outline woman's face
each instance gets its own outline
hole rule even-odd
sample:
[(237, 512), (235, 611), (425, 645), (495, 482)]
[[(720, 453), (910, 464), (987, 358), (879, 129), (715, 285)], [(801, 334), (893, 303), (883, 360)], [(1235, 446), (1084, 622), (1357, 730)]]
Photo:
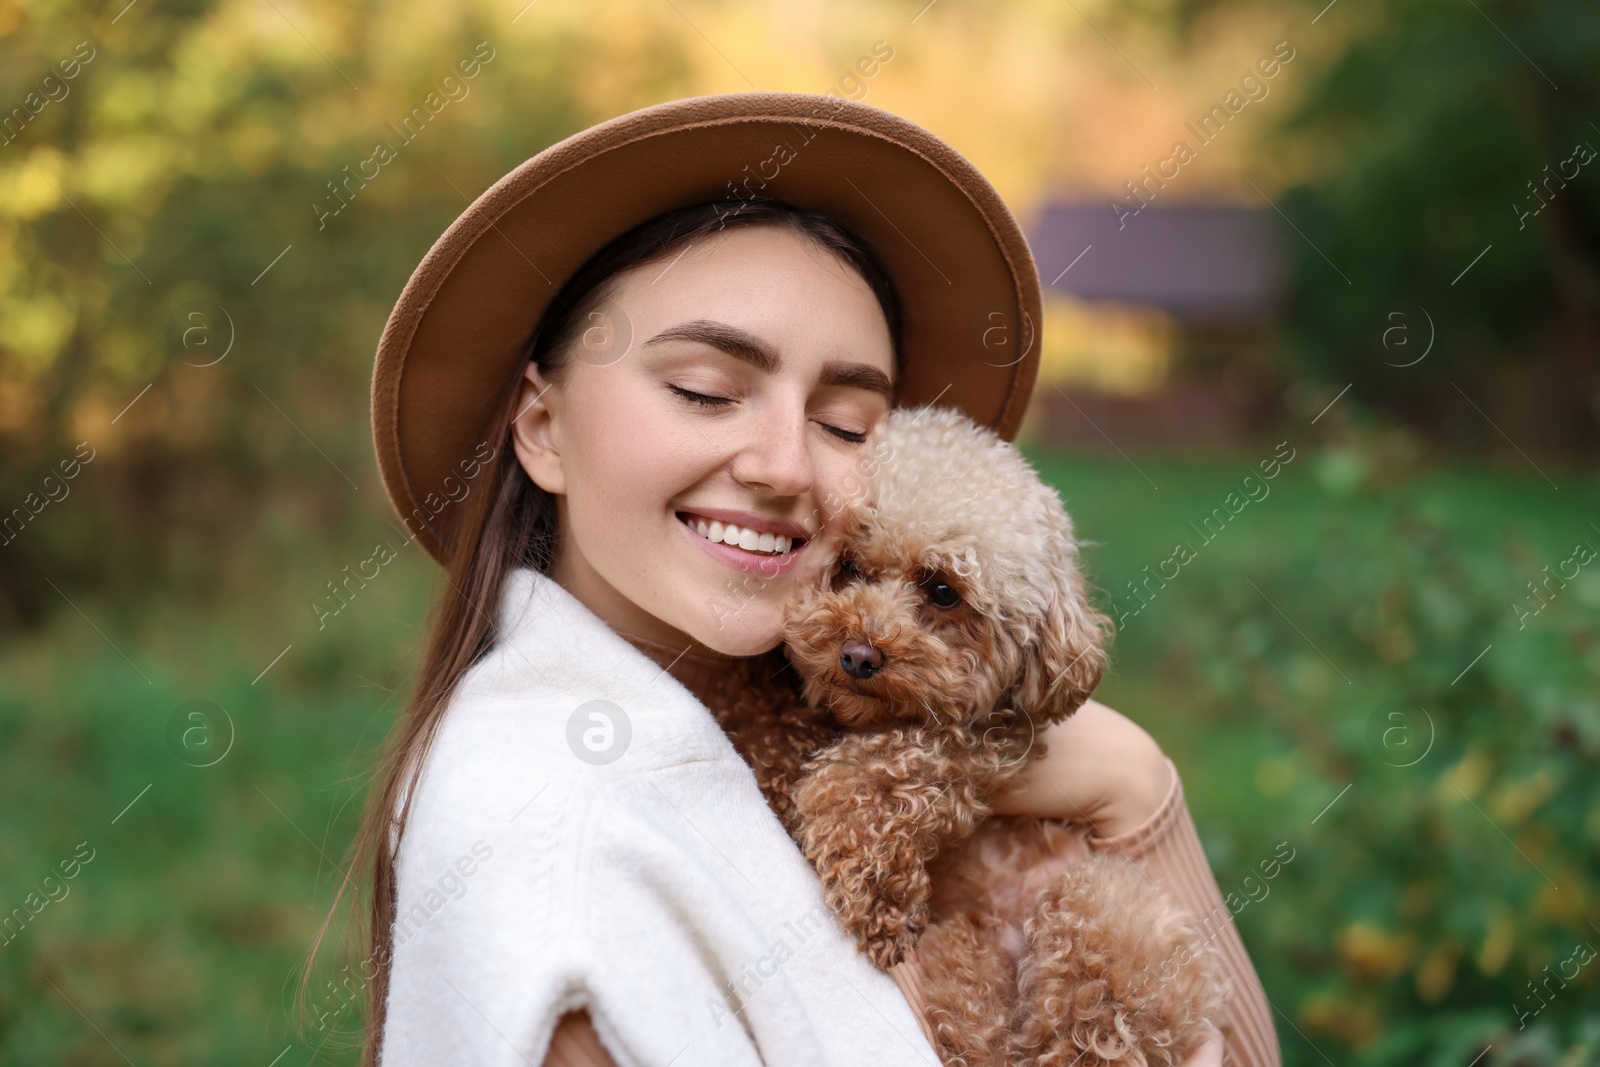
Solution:
[[(559, 540), (551, 576), (613, 628), (686, 648), (691, 639), (726, 655), (755, 655), (777, 645), (784, 604), (799, 584), (814, 581), (832, 560), (839, 504), (861, 494), (866, 447), (860, 440), (892, 406), (893, 348), (886, 321), (870, 287), (848, 263), (784, 227), (750, 224), (698, 239), (686, 250), (621, 274), (612, 300), (582, 326), (560, 385), (552, 385), (529, 363), (512, 443), (530, 478), (558, 498)], [(785, 554), (762, 552), (785, 528), (805, 541)], [(696, 526), (725, 539), (715, 545)]]

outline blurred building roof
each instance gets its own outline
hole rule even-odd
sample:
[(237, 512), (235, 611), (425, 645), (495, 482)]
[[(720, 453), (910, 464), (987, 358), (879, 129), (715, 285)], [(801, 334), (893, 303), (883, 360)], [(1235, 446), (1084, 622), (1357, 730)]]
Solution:
[(1269, 211), (1217, 204), (1147, 204), (1137, 213), (1119, 217), (1106, 200), (1091, 202), (1059, 202), (1046, 208), (1029, 236), (1046, 295), (1055, 290), (1086, 300), (1105, 300), (1158, 308), (1180, 318), (1253, 318), (1269, 314), (1282, 288), (1286, 265), (1281, 242), (1281, 222)]

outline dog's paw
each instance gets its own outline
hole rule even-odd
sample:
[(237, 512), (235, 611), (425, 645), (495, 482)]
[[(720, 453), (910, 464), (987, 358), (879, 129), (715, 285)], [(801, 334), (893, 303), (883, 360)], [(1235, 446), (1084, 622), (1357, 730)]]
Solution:
[(1029, 953), (1019, 967), (1018, 984), (1023, 1013), (1017, 1036), (1019, 1049), (1046, 1063), (1077, 1061), (1079, 1067), (1137, 1064), (1147, 1067), (1176, 1067), (1207, 1040), (1223, 1018), (1228, 989), (1216, 951), (1194, 917), (1180, 911), (1128, 861), (1096, 855), (1068, 872), (1044, 898), (1025, 925)]
[(904, 865), (858, 846), (844, 849), (825, 848), (808, 850), (808, 856), (819, 871), (827, 904), (860, 947), (883, 970), (902, 960), (927, 924), (929, 910), (927, 880), (921, 864)]
[(903, 960), (929, 921), (931, 886), (925, 865), (909, 837), (866, 838), (848, 821), (832, 825), (825, 819), (815, 819), (804, 826), (802, 848), (821, 878), (826, 902), (845, 929), (880, 970), (888, 968)]

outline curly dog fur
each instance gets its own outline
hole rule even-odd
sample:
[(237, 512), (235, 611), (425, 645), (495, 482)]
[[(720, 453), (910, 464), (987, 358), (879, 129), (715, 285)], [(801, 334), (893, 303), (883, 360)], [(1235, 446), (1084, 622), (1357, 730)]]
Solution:
[[(877, 966), (887, 970), (917, 944), (938, 1050), (946, 1064), (1118, 1065), (1163, 1067), (1181, 1062), (1223, 1018), (1226, 988), (1198, 926), (1127, 861), (1098, 856), (1069, 868), (1054, 861), (1062, 824), (992, 816), (988, 800), (1044, 748), (1037, 734), (1078, 710), (1106, 670), (1111, 621), (1088, 602), (1071, 520), (1060, 499), (1011, 444), (951, 408), (894, 409), (869, 438), (872, 454), (884, 458), (866, 496), (842, 516), (839, 554), (828, 574), (793, 603), (784, 634), (786, 663), (765, 657), (736, 679), (718, 718), (754, 770), (769, 801), (819, 873), (830, 906)], [(1012, 892), (996, 892), (1001, 869)]]

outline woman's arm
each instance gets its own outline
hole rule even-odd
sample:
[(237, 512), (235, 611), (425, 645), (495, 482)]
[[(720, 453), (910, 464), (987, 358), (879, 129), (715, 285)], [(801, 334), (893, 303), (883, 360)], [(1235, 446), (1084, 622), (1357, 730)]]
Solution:
[(1205, 856), (1186, 803), (1176, 767), (1144, 729), (1108, 707), (1090, 699), (1074, 715), (1046, 731), (1047, 752), (1031, 764), (992, 805), (997, 813), (1059, 819), (1091, 826), (1090, 848), (1122, 854), (1167, 891), (1177, 905), (1200, 917), (1221, 957), (1224, 974), (1234, 987), (1227, 1011), (1231, 1029), (1225, 1040), (1228, 1062), (1235, 1067), (1279, 1067), (1281, 1055), (1267, 999)]
[(996, 814), (1058, 819), (1090, 826), (1101, 836), (1112, 836), (1142, 825), (1156, 810), (1169, 790), (1169, 770), (1164, 752), (1144, 729), (1118, 712), (1090, 698), (1074, 714), (1043, 731), (1044, 754), (1033, 759), (990, 804)]
[(1281, 1055), (1269, 1003), (1201, 846), (1191, 814), (1187, 808), (1177, 768), (1168, 758), (1170, 789), (1160, 805), (1144, 824), (1113, 836), (1090, 835), (1087, 842), (1093, 850), (1114, 852), (1131, 860), (1170, 895), (1176, 904), (1201, 919), (1202, 926), (1221, 958), (1223, 973), (1234, 989), (1227, 1008), (1229, 1031), (1224, 1040), (1228, 1062), (1235, 1067), (1280, 1067)]

